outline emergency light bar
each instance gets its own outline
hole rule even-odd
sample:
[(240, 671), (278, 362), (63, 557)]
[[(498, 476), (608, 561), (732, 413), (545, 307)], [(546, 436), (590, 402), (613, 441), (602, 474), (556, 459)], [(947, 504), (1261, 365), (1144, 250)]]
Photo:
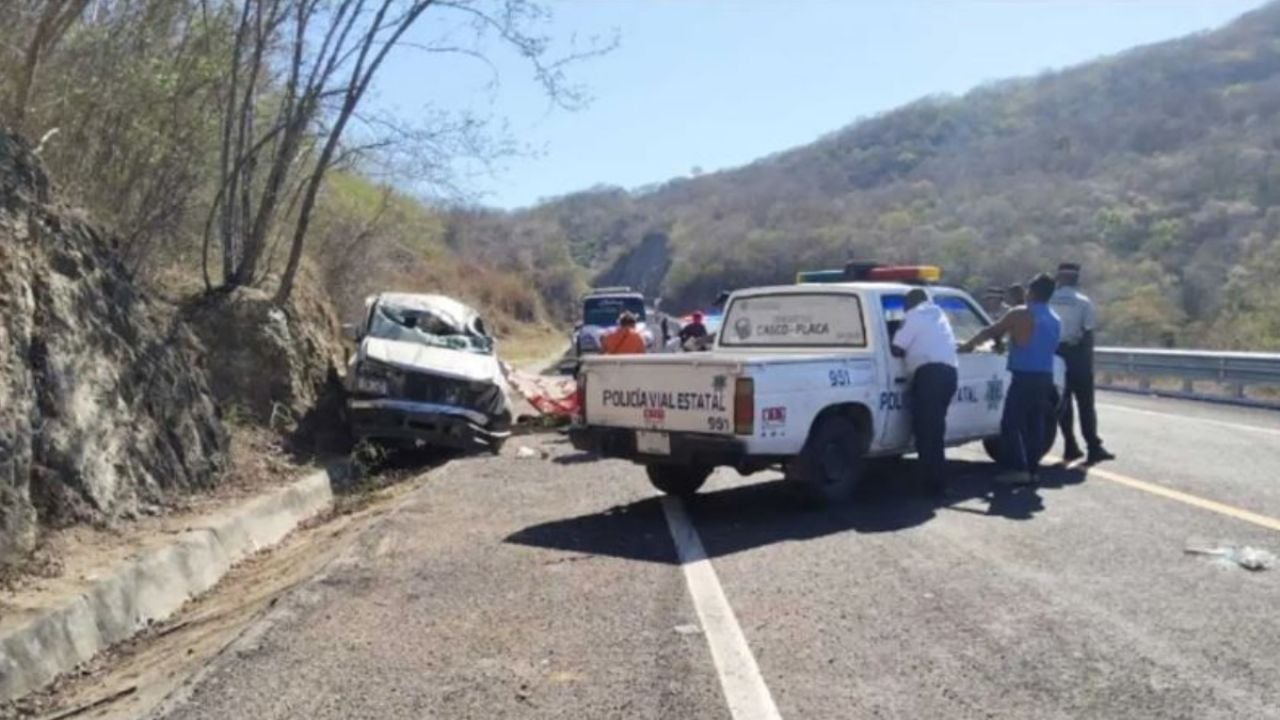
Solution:
[(870, 270), (867, 275), (868, 280), (911, 282), (922, 282), (926, 283), (937, 282), (941, 276), (941, 269), (935, 266), (895, 266), (877, 268)]
[(796, 278), (796, 283), (829, 283), (844, 282), (848, 280), (844, 270), (819, 270), (817, 271), (806, 271), (798, 272)]
[(940, 281), (941, 273), (940, 267), (924, 265), (904, 266), (881, 266), (868, 263), (851, 263), (841, 270), (827, 270), (805, 271), (797, 273), (796, 283), (830, 283), (863, 281), (898, 282), (924, 284)]

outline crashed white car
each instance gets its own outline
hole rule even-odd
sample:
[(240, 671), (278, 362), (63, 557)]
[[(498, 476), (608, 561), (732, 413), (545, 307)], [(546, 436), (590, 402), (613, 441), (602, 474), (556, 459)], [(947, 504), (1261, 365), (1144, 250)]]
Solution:
[(513, 412), (506, 379), (494, 352), (494, 342), (477, 311), (453, 299), (438, 295), (384, 293), (367, 299), (364, 320), (351, 330), (359, 346), (347, 372), (348, 415), (355, 438), (387, 442), (410, 442), (464, 449), (487, 449), (496, 452), (510, 434)]

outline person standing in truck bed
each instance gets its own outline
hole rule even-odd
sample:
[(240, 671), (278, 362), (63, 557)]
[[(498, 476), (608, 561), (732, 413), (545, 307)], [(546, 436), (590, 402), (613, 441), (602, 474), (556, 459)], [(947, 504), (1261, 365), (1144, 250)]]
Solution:
[(636, 330), (637, 321), (635, 316), (629, 312), (624, 312), (619, 318), (618, 327), (604, 336), (601, 341), (601, 351), (607, 355), (630, 354), (645, 354), (645, 340)]

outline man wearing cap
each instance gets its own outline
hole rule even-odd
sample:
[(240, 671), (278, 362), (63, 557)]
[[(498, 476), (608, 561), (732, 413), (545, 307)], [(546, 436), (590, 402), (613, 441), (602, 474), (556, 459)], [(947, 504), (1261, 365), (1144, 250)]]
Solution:
[(695, 349), (688, 344), (691, 340), (701, 340), (707, 337), (708, 332), (704, 323), (704, 315), (701, 311), (696, 311), (691, 314), (690, 321), (679, 331), (678, 335), (682, 348), (689, 349)]
[(1065, 446), (1064, 459), (1069, 462), (1085, 457), (1075, 437), (1074, 426), (1073, 399), (1079, 410), (1081, 431), (1087, 446), (1087, 462), (1091, 464), (1114, 459), (1114, 455), (1105, 449), (1097, 431), (1097, 421), (1095, 405), (1093, 360), (1096, 313), (1092, 301), (1078, 289), (1080, 264), (1065, 262), (1059, 265), (1057, 275), (1057, 288), (1049, 304), (1061, 320), (1062, 328), (1058, 354), (1064, 359), (1066, 366), (1065, 404), (1059, 422)]
[(936, 495), (947, 497), (945, 457), (946, 416), (958, 383), (958, 361), (954, 334), (946, 314), (932, 302), (924, 289), (912, 288), (904, 298), (906, 312), (901, 326), (892, 338), (892, 353), (904, 358), (910, 379), (909, 403), (916, 448), (925, 485)]

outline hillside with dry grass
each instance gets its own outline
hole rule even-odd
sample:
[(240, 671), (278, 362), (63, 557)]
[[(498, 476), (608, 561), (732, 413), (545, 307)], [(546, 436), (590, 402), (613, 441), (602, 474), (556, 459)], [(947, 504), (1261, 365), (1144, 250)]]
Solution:
[[(1102, 337), (1109, 343), (1280, 350), (1280, 296), (1274, 279), (1280, 270), (1280, 4), (1272, 3), (1214, 31), (1143, 47), (1060, 71), (984, 85), (961, 97), (931, 97), (850, 125), (803, 147), (789, 149), (737, 169), (680, 179), (634, 193), (609, 187), (573, 194), (511, 216), (505, 242), (545, 245), (605, 279), (629, 282), (684, 309), (704, 305), (722, 289), (790, 281), (798, 269), (839, 266), (850, 258), (939, 264), (947, 281), (974, 289), (1021, 280), (1064, 259), (1084, 262), (1086, 286), (1102, 307)], [(656, 262), (633, 262), (647, 242)]]

